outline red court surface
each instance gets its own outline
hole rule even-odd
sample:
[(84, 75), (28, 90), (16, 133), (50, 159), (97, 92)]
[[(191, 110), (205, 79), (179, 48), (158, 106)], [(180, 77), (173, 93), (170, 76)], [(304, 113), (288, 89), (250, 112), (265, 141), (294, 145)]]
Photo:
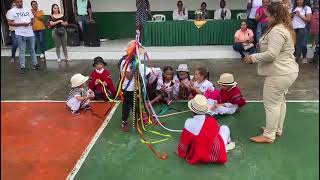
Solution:
[(100, 118), (94, 115), (89, 111), (86, 112), (82, 111), (80, 115), (76, 116), (70, 113), (67, 109), (64, 102), (1, 102), (1, 178), (8, 180), (61, 180), (66, 178), (95, 134), (102, 124), (106, 117), (105, 113), (110, 111), (115, 103), (104, 103), (100, 102), (92, 103), (93, 112), (104, 118)]

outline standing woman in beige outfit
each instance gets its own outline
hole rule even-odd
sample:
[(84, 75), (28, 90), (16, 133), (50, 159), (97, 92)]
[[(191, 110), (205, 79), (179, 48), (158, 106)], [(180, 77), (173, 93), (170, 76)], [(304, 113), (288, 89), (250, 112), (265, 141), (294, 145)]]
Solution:
[(250, 55), (245, 57), (244, 60), (247, 63), (258, 63), (258, 74), (265, 77), (263, 92), (263, 99), (266, 116), (266, 127), (262, 127), (263, 131), (262, 135), (250, 138), (253, 141), (259, 143), (273, 143), (277, 136), (281, 136), (283, 131), (283, 124), (285, 119), (286, 109), (285, 95), (290, 87), (297, 78), (299, 70), (293, 54), (294, 52), (295, 33), (293, 29), (289, 12), (281, 3), (277, 2), (269, 5), (267, 9), (268, 23), (268, 28), (265, 33), (261, 38), (259, 42), (261, 50), (261, 53)]

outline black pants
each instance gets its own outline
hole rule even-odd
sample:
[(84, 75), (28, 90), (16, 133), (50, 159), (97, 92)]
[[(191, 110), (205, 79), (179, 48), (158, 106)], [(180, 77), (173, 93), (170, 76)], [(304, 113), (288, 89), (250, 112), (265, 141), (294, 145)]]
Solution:
[[(127, 122), (130, 114), (130, 111), (133, 111), (133, 98), (134, 92), (132, 91), (124, 91), (124, 99), (122, 109), (122, 121), (123, 121)], [(137, 99), (136, 102), (136, 116), (138, 116), (139, 103), (139, 99)]]

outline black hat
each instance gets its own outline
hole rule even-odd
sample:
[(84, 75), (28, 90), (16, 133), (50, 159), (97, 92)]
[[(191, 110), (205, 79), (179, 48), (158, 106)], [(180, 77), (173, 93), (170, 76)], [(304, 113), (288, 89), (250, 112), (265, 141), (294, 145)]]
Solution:
[(95, 57), (94, 60), (93, 66), (94, 68), (96, 64), (99, 63), (99, 62), (104, 64), (105, 67), (107, 64), (108, 63), (104, 62), (103, 58), (99, 56), (97, 57)]

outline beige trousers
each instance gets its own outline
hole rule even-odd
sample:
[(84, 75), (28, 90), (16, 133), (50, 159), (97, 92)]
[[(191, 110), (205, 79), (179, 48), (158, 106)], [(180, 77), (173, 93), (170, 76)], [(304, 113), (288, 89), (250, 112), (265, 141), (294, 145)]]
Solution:
[(264, 86), (263, 91), (263, 99), (266, 116), (266, 127), (264, 131), (263, 136), (264, 136), (273, 140), (276, 138), (276, 134), (282, 134), (286, 111), (286, 104), (285, 95), (288, 91), (289, 87), (293, 84), (299, 74), (297, 73), (281, 76), (270, 76), (265, 78)]

